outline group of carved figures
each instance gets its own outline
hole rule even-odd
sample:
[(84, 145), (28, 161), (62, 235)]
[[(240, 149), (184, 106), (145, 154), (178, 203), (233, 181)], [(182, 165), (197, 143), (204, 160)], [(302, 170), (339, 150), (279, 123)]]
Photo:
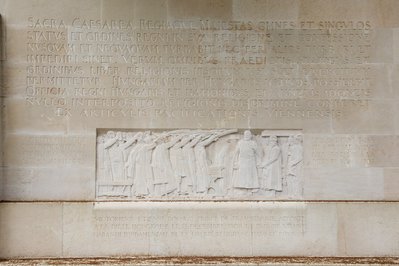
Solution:
[(301, 135), (288, 135), (284, 136), (272, 135), (265, 130), (255, 137), (248, 129), (242, 135), (235, 129), (227, 130), (176, 130), (158, 133), (149, 131), (141, 132), (118, 132), (110, 131), (98, 137), (97, 144), (97, 197), (125, 197), (129, 198), (164, 197), (205, 197), (214, 196), (227, 197), (255, 195), (267, 197), (285, 196), (289, 198), (296, 198), (302, 195), (301, 174), (301, 166), (303, 158)]

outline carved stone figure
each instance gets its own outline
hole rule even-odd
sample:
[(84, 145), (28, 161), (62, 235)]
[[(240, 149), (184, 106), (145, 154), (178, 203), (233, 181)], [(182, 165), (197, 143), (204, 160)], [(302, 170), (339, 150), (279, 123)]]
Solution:
[(97, 137), (97, 157), (96, 155), (98, 173), (97, 176), (100, 179), (104, 179), (111, 176), (109, 176), (105, 175), (105, 148), (104, 146), (105, 138), (103, 136)]
[(107, 134), (107, 139), (104, 144), (104, 147), (106, 151), (105, 156), (107, 160), (106, 164), (109, 164), (111, 174), (113, 183), (113, 187), (112, 192), (113, 196), (129, 196), (130, 192), (127, 190), (127, 186), (125, 182), (127, 181), (127, 177), (125, 171), (124, 146), (124, 140), (122, 136), (122, 132), (117, 132), (109, 131)]
[(153, 152), (152, 159), (152, 163), (154, 179), (154, 194), (158, 196), (163, 196), (168, 194), (176, 190), (178, 186), (176, 180), (175, 174), (171, 165), (169, 153), (170, 153), (169, 149), (177, 143), (181, 139), (177, 138), (167, 140), (169, 136), (165, 136), (157, 139), (156, 142), (156, 146)]
[(287, 175), (286, 179), (287, 181), (288, 195), (293, 198), (302, 196), (302, 187), (300, 178), (300, 174), (303, 157), (302, 138), (299, 134), (295, 136), (290, 136), (288, 141), (289, 141), (288, 151), (287, 170)]
[(130, 152), (126, 163), (125, 166), (126, 171), (129, 178), (134, 179), (135, 175), (136, 157), (138, 156), (139, 152), (144, 144), (143, 139), (143, 135), (140, 139), (139, 137), (137, 144), (132, 148)]
[(282, 157), (281, 150), (279, 146), (277, 137), (272, 135), (269, 139), (269, 144), (268, 151), (265, 155), (262, 165), (263, 171), (262, 177), (265, 181), (261, 183), (265, 184), (264, 185), (263, 189), (267, 190), (282, 191), (283, 182), (282, 177), (283, 179), (282, 172)]
[(210, 134), (212, 135), (205, 136), (200, 142), (196, 144), (194, 148), (196, 164), (196, 192), (202, 194), (204, 194), (208, 192), (209, 185), (211, 180), (209, 173), (209, 169), (207, 156), (206, 151), (206, 147), (218, 138), (216, 134)]
[[(201, 134), (197, 134), (199, 135), (194, 135), (192, 136), (192, 140), (185, 145), (184, 145), (182, 149), (184, 158), (186, 162), (185, 163), (186, 169), (185, 173), (186, 173), (185, 179), (187, 179), (187, 180), (183, 180), (181, 186), (181, 191), (186, 191), (188, 194), (189, 190), (191, 190), (190, 192), (196, 191), (197, 174), (196, 169), (196, 161), (194, 148), (202, 138)], [(191, 189), (187, 186), (191, 184)]]
[(235, 174), (233, 178), (233, 187), (241, 189), (259, 189), (259, 183), (257, 171), (257, 159), (258, 155), (257, 148), (257, 144), (252, 138), (252, 134), (250, 130), (245, 130), (243, 139), (238, 142), (234, 157), (236, 163), (234, 167), (236, 169)]
[(182, 148), (184, 146), (191, 140), (190, 136), (184, 135), (179, 142), (176, 143), (170, 150), (170, 158), (175, 175), (177, 178), (177, 182), (179, 186), (178, 189), (178, 193), (181, 194), (188, 194), (189, 188), (189, 186), (192, 187), (192, 183), (190, 184), (188, 179), (186, 179), (187, 175), (186, 170), (187, 172), (187, 163), (185, 160)]
[[(106, 137), (102, 136), (97, 138), (97, 175), (98, 181), (102, 183), (98, 185), (97, 194), (99, 196), (113, 196), (112, 174), (110, 170), (110, 161), (109, 154), (108, 156), (104, 145), (105, 143), (105, 138)], [(108, 160), (105, 158), (107, 154)]]
[(128, 160), (128, 157), (132, 148), (133, 148), (133, 144), (143, 137), (143, 133), (141, 132), (139, 132), (135, 134), (134, 135), (130, 133), (125, 134), (126, 141), (120, 145), (121, 147), (122, 152), (124, 160), (125, 165)]
[[(266, 172), (262, 166), (262, 162), (261, 163), (258, 167), (259, 180), (260, 184), (260, 188), (261, 188), (259, 192), (262, 196), (270, 196), (274, 197), (275, 196), (275, 192), (274, 191), (270, 191), (265, 189), (267, 185), (266, 186), (267, 175), (266, 177)], [(264, 161), (268, 155), (270, 150), (269, 139), (270, 136), (265, 131), (261, 133), (259, 141), (260, 145), (260, 152), (262, 160), (261, 161)]]
[(294, 137), (288, 133), (278, 131), (279, 135), (271, 135), (272, 130), (265, 130), (260, 134), (252, 135), (251, 131), (247, 130), (241, 136), (236, 129), (197, 130), (179, 129), (164, 132), (140, 131), (133, 132), (125, 131), (109, 131), (98, 136), (97, 141), (97, 175), (96, 192), (98, 197), (161, 198), (190, 198), (197, 199), (217, 197), (234, 197), (243, 195), (268, 198), (300, 197), (302, 195), (301, 168), (303, 157), (302, 139), (300, 135)]
[(123, 151), (121, 145), (123, 142), (121, 132), (117, 132), (116, 135), (114, 131), (109, 131), (107, 135), (108, 135), (109, 139), (105, 142), (104, 147), (108, 152), (108, 155), (110, 160), (112, 179), (115, 181), (119, 180), (123, 180), (125, 178), (124, 165)]
[(210, 185), (212, 194), (219, 196), (223, 196), (230, 192), (232, 187), (233, 167), (233, 155), (236, 145), (237, 140), (240, 138), (236, 135), (229, 135), (221, 144), (215, 152), (216, 152), (215, 158), (212, 165), (210, 169), (211, 173), (212, 180)]
[(139, 149), (135, 158), (135, 175), (133, 185), (135, 189), (135, 196), (145, 196), (153, 193), (153, 176), (151, 164), (152, 156), (152, 151), (155, 147), (155, 143), (153, 138), (151, 135), (147, 135), (144, 140), (144, 144)]

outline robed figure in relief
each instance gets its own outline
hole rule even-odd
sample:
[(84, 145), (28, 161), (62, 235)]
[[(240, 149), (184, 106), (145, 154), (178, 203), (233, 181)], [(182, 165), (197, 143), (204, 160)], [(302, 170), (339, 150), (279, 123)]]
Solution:
[(269, 140), (269, 144), (268, 153), (264, 157), (263, 164), (262, 162), (263, 173), (262, 177), (265, 179), (263, 183), (264, 183), (264, 189), (267, 190), (282, 191), (283, 189), (282, 161), (282, 156), (281, 149), (278, 144), (278, 140), (276, 136), (270, 136)]
[(177, 179), (173, 170), (169, 155), (170, 153), (170, 148), (174, 146), (180, 139), (179, 137), (172, 138), (169, 136), (161, 136), (156, 141), (156, 146), (153, 152), (152, 159), (152, 163), (154, 179), (154, 194), (158, 196), (163, 196), (169, 194), (177, 189)]
[(233, 187), (243, 189), (259, 189), (259, 182), (257, 170), (257, 163), (258, 151), (257, 144), (252, 138), (252, 133), (248, 130), (244, 132), (244, 138), (238, 142), (234, 157), (235, 164), (234, 168), (236, 169), (235, 174), (233, 178)]

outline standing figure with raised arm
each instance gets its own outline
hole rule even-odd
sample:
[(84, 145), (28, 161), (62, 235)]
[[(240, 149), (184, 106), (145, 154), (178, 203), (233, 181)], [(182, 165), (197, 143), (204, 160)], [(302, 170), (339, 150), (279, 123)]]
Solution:
[(195, 145), (194, 149), (196, 164), (196, 192), (200, 194), (207, 194), (210, 185), (211, 179), (209, 172), (209, 168), (207, 156), (206, 151), (206, 147), (213, 142), (217, 140), (217, 134), (211, 134), (202, 139)]
[(125, 175), (124, 166), (123, 152), (122, 151), (121, 146), (123, 143), (121, 132), (116, 133), (110, 130), (107, 134), (108, 140), (104, 143), (104, 147), (108, 152), (108, 157), (110, 161), (111, 171), (113, 181), (117, 181), (123, 179)]
[(201, 134), (193, 134), (191, 137), (191, 141), (182, 147), (183, 155), (186, 162), (184, 163), (186, 176), (182, 181), (181, 186), (181, 191), (185, 194), (189, 194), (195, 191), (196, 191), (196, 184), (197, 180), (196, 171), (196, 163), (194, 147), (201, 140), (202, 136)]
[(215, 147), (215, 154), (213, 158), (211, 166), (209, 167), (211, 179), (210, 186), (208, 193), (216, 196), (223, 196), (230, 192), (232, 177), (232, 163), (233, 155), (238, 137), (236, 134), (232, 135), (233, 133), (237, 133), (238, 130), (234, 129), (229, 130), (221, 130), (218, 134), (218, 138), (219, 140)]
[(113, 185), (112, 186), (113, 196), (128, 196), (130, 195), (129, 191), (126, 191), (126, 185), (123, 184), (126, 180), (125, 164), (123, 152), (123, 145), (125, 142), (122, 135), (122, 132), (117, 132), (109, 131), (107, 134), (108, 140), (104, 143), (104, 147), (106, 151), (105, 157), (109, 160), (110, 166), (110, 170), (112, 177), (112, 181)]
[(132, 145), (143, 137), (143, 132), (138, 132), (134, 134), (133, 134), (129, 132), (129, 133), (126, 134), (126, 143), (125, 141), (122, 145), (121, 143), (121, 148), (123, 152), (123, 155), (125, 164), (127, 163), (130, 152), (134, 146)]
[(172, 166), (170, 159), (170, 153), (169, 149), (175, 145), (175, 144), (181, 139), (177, 137), (173, 138), (167, 135), (159, 137), (156, 141), (156, 146), (153, 152), (152, 159), (152, 163), (154, 179), (154, 196), (164, 196), (177, 190), (178, 186), (174, 172)]
[(97, 139), (97, 196), (112, 196), (113, 192), (111, 166), (108, 150), (106, 150), (104, 145), (106, 140), (105, 136), (99, 136)]
[(242, 193), (249, 192), (256, 192), (259, 188), (259, 182), (257, 170), (257, 161), (259, 156), (258, 151), (257, 143), (252, 139), (252, 134), (250, 130), (245, 130), (243, 139), (238, 142), (235, 152), (234, 157), (235, 164), (234, 167), (236, 169), (235, 174), (233, 178), (233, 187)]
[[(177, 178), (177, 182), (179, 186), (178, 189), (178, 194), (187, 194), (187, 190), (186, 186), (191, 186), (192, 188), (192, 184), (188, 183), (186, 183), (190, 180), (186, 180), (187, 175), (186, 171), (186, 167), (187, 161), (185, 160), (182, 148), (184, 146), (192, 139), (189, 135), (184, 135), (179, 142), (177, 142), (174, 146), (170, 148), (170, 158), (175, 174)], [(182, 183), (183, 185), (183, 191), (182, 188)]]
[(138, 156), (141, 149), (144, 144), (144, 133), (140, 132), (142, 133), (138, 136), (137, 143), (130, 151), (128, 156), (127, 161), (125, 164), (126, 174), (127, 172), (127, 177), (133, 180), (132, 194), (135, 194), (135, 190), (136, 188), (134, 184), (135, 180), (136, 168), (136, 157)]
[(135, 177), (134, 179), (135, 195), (140, 197), (149, 195), (153, 194), (154, 182), (153, 178), (153, 174), (151, 165), (152, 157), (152, 150), (155, 148), (156, 144), (152, 135), (147, 135), (144, 139), (144, 144), (140, 148), (137, 153), (138, 153), (135, 159)]

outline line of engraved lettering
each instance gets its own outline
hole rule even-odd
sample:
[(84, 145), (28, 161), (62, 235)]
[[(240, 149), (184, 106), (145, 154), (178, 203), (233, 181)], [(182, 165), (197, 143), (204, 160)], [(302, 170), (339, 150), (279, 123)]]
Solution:
[(76, 51), (76, 47), (74, 44), (56, 43), (52, 43), (42, 42), (40, 43), (27, 43), (27, 52), (49, 53), (57, 53), (55, 54), (62, 53), (73, 53)]
[(84, 76), (77, 77), (65, 76), (31, 76), (27, 75), (26, 80), (27, 85), (62, 85), (66, 86), (77, 85), (86, 85), (95, 86), (99, 85), (100, 81), (100, 77)]
[(67, 40), (67, 35), (65, 31), (64, 30), (60, 31), (52, 30), (35, 30), (33, 31), (27, 31), (27, 38), (29, 42), (52, 42), (61, 41), (63, 42)]

